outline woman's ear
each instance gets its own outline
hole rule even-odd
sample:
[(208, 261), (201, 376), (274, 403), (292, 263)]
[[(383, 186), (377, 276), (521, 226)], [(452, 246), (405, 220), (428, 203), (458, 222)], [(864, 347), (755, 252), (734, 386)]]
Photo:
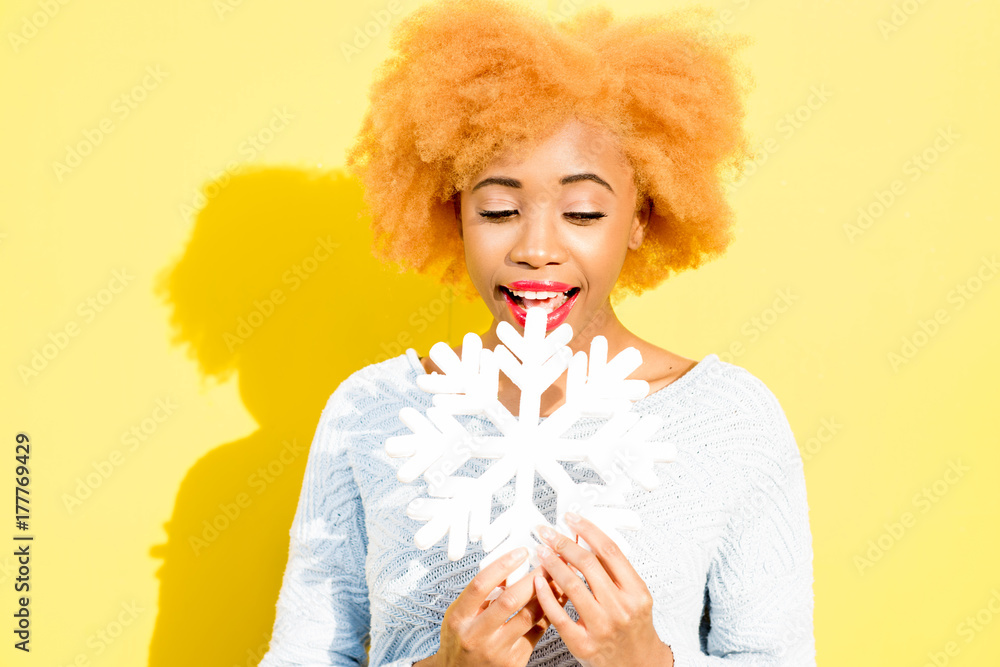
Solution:
[(644, 198), (636, 209), (631, 228), (628, 247), (631, 250), (637, 250), (641, 246), (650, 217), (652, 208), (652, 200), (649, 198)]

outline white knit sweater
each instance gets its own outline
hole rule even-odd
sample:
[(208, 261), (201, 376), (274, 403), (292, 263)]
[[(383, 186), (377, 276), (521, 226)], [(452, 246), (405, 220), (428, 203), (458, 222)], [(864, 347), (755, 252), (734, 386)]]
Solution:
[[(655, 464), (660, 485), (650, 493), (636, 486), (627, 496), (629, 507), (641, 515), (642, 529), (624, 534), (631, 547), (629, 559), (654, 597), (654, 626), (662, 641), (672, 647), (677, 667), (751, 665), (814, 666), (812, 547), (802, 460), (782, 408), (772, 392), (751, 373), (710, 354), (679, 379), (633, 404), (635, 412), (660, 414), (665, 423), (653, 439), (673, 442), (678, 448), (675, 462)], [(422, 480), (402, 485), (395, 474), (402, 460), (389, 458), (382, 447), (387, 437), (410, 433), (397, 414), (407, 404), (422, 411), (431, 406), (431, 396), (416, 387), (416, 376), (425, 372), (414, 349), (354, 373), (337, 388), (325, 406), (310, 450), (301, 495), (290, 533), (291, 541), (270, 647), (260, 667), (354, 665), (405, 667), (436, 652), (444, 612), (475, 575), (484, 552), (477, 541), (460, 561), (448, 561), (445, 540), (424, 552), (414, 546), (413, 536), (423, 523), (408, 518), (403, 510), (411, 500), (426, 495)], [(551, 626), (535, 648), (528, 665), (553, 667), (578, 664)], [(554, 523), (556, 496), (544, 481), (536, 478), (535, 500), (542, 513)], [(586, 416), (563, 437), (589, 437), (604, 420)], [(584, 463), (566, 465), (573, 480), (601, 483), (595, 473)], [(485, 417), (459, 417), (476, 433), (498, 433)], [(457, 473), (479, 476), (490, 462), (473, 458)], [(509, 506), (513, 497), (496, 494), (493, 518)]]

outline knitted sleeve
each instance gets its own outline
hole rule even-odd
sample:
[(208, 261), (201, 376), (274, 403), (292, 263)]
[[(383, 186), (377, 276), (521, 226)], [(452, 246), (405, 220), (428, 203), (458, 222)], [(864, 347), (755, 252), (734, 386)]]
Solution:
[(370, 619), (368, 593), (364, 568), (367, 543), (361, 499), (344, 446), (345, 428), (354, 417), (345, 381), (332, 395), (323, 412), (309, 452), (302, 488), (290, 533), (289, 555), (277, 604), (276, 618), (268, 652), (259, 667), (367, 665), (367, 650)]
[(750, 433), (737, 452), (742, 481), (734, 498), (733, 511), (708, 571), (710, 629), (707, 638), (708, 655), (693, 647), (676, 647), (675, 667), (710, 667), (732, 665), (807, 667), (816, 665), (813, 629), (813, 556), (803, 464), (793, 434), (778, 401), (760, 380), (747, 373), (750, 398), (743, 404)]

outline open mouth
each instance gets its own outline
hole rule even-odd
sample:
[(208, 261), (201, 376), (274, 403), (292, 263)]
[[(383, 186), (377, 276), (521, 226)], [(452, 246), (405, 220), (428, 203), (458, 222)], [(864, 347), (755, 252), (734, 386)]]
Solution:
[(573, 287), (565, 291), (545, 290), (532, 291), (528, 290), (517, 290), (501, 285), (500, 289), (511, 312), (520, 325), (524, 326), (528, 308), (537, 307), (543, 308), (547, 314), (546, 330), (550, 330), (560, 325), (565, 319), (580, 293), (580, 287)]
[(542, 291), (512, 290), (502, 285), (500, 289), (518, 306), (526, 310), (531, 307), (543, 307), (547, 313), (551, 313), (566, 303), (569, 299), (580, 291), (579, 287), (572, 288), (564, 292), (548, 291)]

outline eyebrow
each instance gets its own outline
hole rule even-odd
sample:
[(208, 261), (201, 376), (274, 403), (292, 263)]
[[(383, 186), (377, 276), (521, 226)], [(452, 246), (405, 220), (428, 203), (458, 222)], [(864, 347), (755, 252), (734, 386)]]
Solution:
[[(589, 180), (599, 184), (614, 194), (613, 189), (606, 181), (595, 174), (590, 172), (568, 175), (559, 180), (562, 185), (585, 180)], [(519, 180), (509, 177), (497, 176), (484, 179), (478, 183), (472, 188), (471, 193), (482, 187), (493, 184), (514, 188), (521, 188), (522, 184)]]

